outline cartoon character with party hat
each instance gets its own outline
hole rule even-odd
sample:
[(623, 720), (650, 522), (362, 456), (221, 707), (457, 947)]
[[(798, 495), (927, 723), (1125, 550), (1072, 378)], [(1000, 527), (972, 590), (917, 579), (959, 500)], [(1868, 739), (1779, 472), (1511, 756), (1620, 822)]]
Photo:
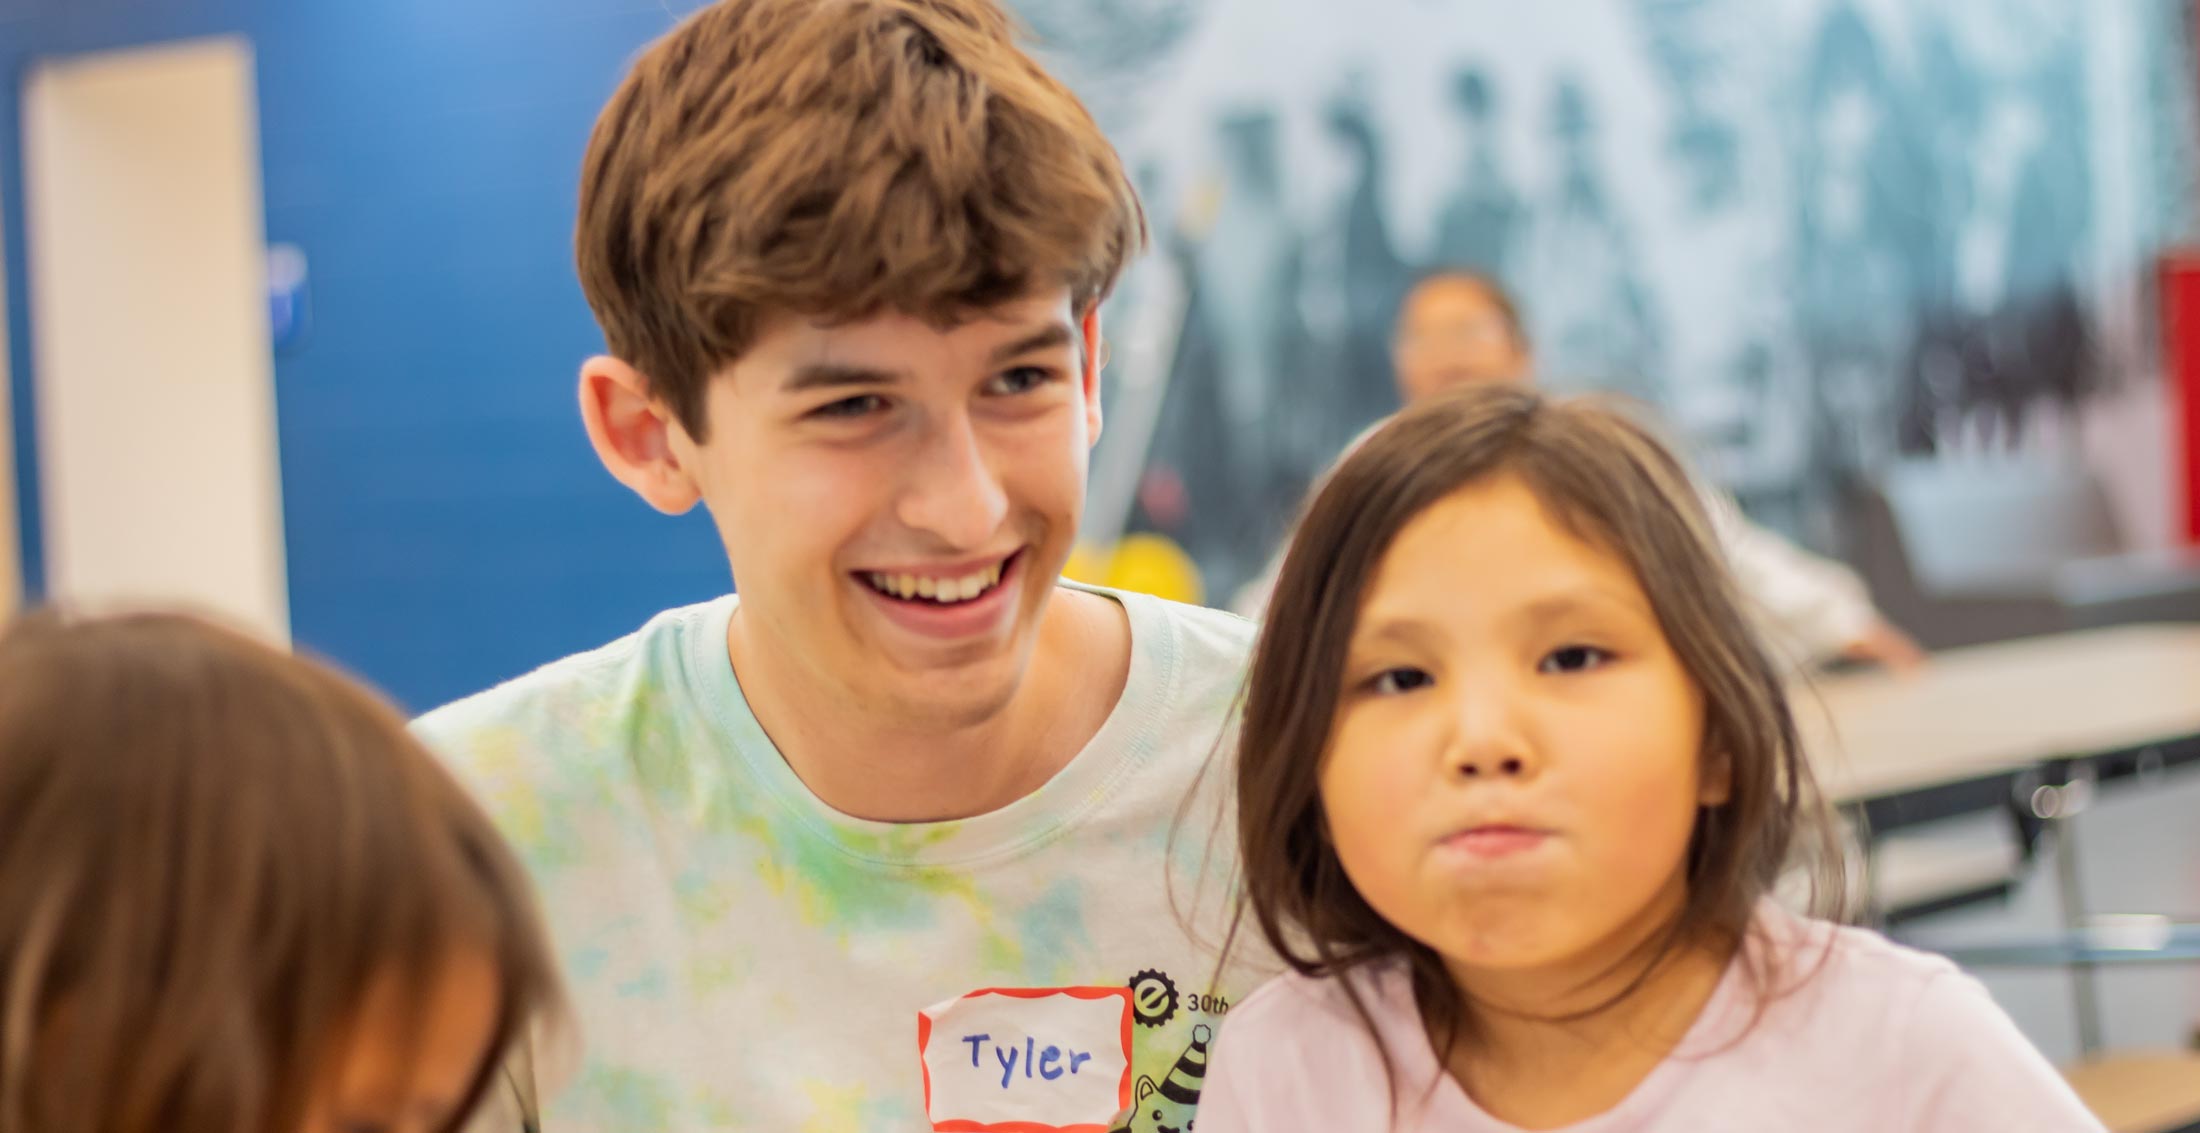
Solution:
[(1135, 1092), (1136, 1104), (1110, 1133), (1187, 1133), (1191, 1130), (1205, 1075), (1212, 1030), (1201, 1024), (1194, 1029), (1193, 1042), (1179, 1058), (1163, 1080), (1158, 1084), (1148, 1075), (1140, 1075)]

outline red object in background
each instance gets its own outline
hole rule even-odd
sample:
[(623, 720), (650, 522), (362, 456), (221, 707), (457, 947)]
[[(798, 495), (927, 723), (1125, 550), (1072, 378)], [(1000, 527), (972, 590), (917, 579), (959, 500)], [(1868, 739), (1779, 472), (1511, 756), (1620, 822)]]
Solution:
[(1166, 532), (1179, 531), (1190, 516), (1190, 495), (1182, 477), (1171, 465), (1158, 463), (1148, 469), (1140, 481), (1138, 499), (1149, 520)]
[(2177, 486), (2182, 493), (2182, 526), (2185, 540), (2200, 543), (2200, 249), (2172, 251), (2162, 257), (2160, 268), (2161, 319), (2165, 366), (2173, 387), (2176, 419), (2178, 423)]

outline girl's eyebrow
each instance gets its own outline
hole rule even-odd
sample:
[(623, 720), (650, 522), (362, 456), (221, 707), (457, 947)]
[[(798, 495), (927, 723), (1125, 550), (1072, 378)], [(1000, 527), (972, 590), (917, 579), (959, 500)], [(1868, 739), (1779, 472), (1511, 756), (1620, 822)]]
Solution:
[[(1506, 621), (1532, 630), (1582, 614), (1615, 613), (1641, 618), (1655, 618), (1644, 597), (1594, 582), (1583, 582), (1539, 597), (1503, 616)], [(1387, 614), (1379, 612), (1362, 620), (1350, 638), (1349, 647), (1355, 649), (1391, 644), (1409, 647), (1426, 647), (1440, 643), (1444, 635), (1430, 619), (1416, 612), (1404, 611)]]
[(1540, 598), (1511, 613), (1508, 619), (1530, 626), (1541, 626), (1583, 613), (1622, 613), (1637, 617), (1654, 617), (1653, 612), (1640, 594), (1623, 592), (1614, 588), (1594, 583), (1585, 583)]
[(1438, 642), (1443, 636), (1428, 619), (1413, 613), (1402, 613), (1363, 621), (1353, 632), (1348, 643), (1348, 651), (1383, 645), (1398, 645), (1408, 647), (1428, 647)]

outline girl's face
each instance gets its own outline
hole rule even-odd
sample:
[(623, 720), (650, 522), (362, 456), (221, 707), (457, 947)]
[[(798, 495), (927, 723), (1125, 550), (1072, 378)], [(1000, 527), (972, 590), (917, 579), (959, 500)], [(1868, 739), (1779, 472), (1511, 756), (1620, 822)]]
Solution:
[(310, 1099), (302, 1133), (438, 1133), (455, 1128), (463, 1102), (485, 1060), (490, 1057), (500, 1011), (498, 974), (490, 958), (476, 950), (463, 950), (452, 956), (428, 982), (424, 997), (391, 974), (372, 983), (346, 1041), (338, 1045), (335, 1064)]
[(1328, 833), (1344, 869), (1368, 904), (1397, 928), (1440, 954), (1457, 975), (1592, 972), (1612, 963), (1675, 912), (1685, 894), (1685, 860), (1697, 809), (1724, 801), (1725, 784), (1702, 773), (1704, 710), (1700, 692), (1665, 638), (1648, 598), (1626, 563), (1563, 528), (1520, 479), (1505, 475), (1467, 486), (1426, 509), (1401, 531), (1372, 577), (1349, 645), (1342, 693), (1319, 779)]

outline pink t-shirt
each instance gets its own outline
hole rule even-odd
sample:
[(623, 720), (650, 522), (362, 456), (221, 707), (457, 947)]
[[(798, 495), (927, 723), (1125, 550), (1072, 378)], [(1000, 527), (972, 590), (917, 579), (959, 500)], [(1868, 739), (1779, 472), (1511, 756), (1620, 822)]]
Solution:
[[(1945, 959), (1899, 946), (1872, 932), (1798, 918), (1767, 905), (1752, 940), (1783, 967), (1777, 987), (1789, 988), (1744, 1035), (1756, 997), (1739, 964), (1732, 967), (1679, 1048), (1611, 1111), (1564, 1128), (1564, 1133), (1811, 1131), (1815, 1133), (1988, 1130), (1998, 1133), (2072, 1133), (2103, 1128), (1979, 983)], [(1288, 975), (1265, 985), (1232, 1010), (1214, 1048), (1197, 1120), (1197, 1133), (1380, 1131), (1390, 1110), (1387, 1081), (1378, 1049), (1335, 981)], [(1354, 974), (1399, 1072), (1400, 1118), (1392, 1130), (1455, 1133), (1521, 1133), (1485, 1112), (1440, 1067), (1423, 1029), (1402, 965)]]

